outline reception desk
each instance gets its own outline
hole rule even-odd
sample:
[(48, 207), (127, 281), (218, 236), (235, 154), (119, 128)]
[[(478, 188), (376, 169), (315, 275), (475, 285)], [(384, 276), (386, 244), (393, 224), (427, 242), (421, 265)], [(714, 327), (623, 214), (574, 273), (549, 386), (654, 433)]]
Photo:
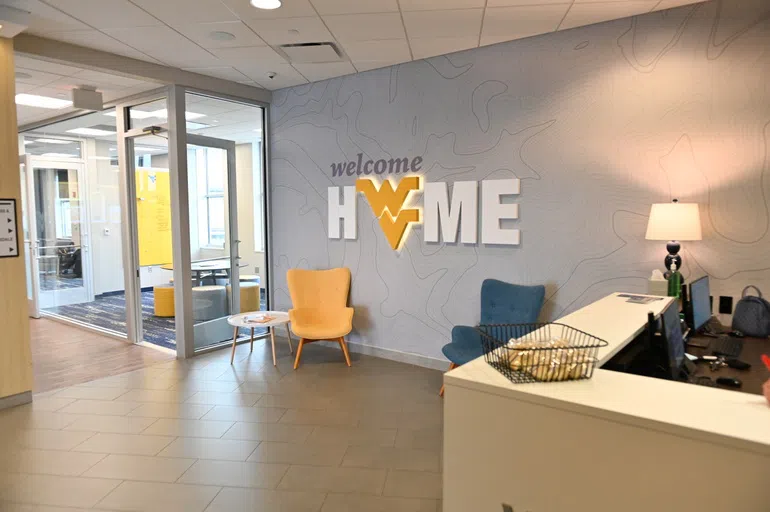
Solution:
[[(447, 512), (502, 511), (507, 504), (516, 512), (768, 512), (770, 508), (770, 408), (761, 396), (598, 369), (591, 380), (553, 383), (513, 384), (480, 358), (445, 374), (443, 511)], [(557, 321), (604, 339), (609, 344), (599, 352), (599, 365), (605, 363), (645, 330), (649, 310), (659, 315), (673, 299), (664, 298), (651, 304), (631, 304), (615, 293)]]

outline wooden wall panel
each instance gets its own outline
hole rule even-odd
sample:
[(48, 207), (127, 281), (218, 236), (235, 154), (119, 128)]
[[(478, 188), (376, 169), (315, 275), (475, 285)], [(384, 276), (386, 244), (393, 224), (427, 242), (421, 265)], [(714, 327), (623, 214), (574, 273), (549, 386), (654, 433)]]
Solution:
[[(30, 348), (29, 321), (26, 288), (24, 246), (20, 244), (20, 256), (16, 258), (0, 258), (0, 398), (14, 395), (32, 390), (32, 368)], [(18, 159), (18, 141), (15, 99), (15, 81), (13, 43), (10, 39), (0, 38), (0, 198), (15, 198), (17, 203), (17, 233), (21, 234), (22, 223), (21, 214), (21, 194), (20, 173)]]

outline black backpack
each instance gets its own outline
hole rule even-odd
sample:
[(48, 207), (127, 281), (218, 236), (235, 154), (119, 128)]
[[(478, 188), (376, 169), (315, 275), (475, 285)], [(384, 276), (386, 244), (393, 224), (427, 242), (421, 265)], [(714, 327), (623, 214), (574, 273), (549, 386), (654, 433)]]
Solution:
[[(732, 329), (739, 331), (748, 336), (752, 337), (765, 338), (770, 336), (770, 303), (762, 297), (762, 293), (756, 286), (750, 285), (743, 289), (742, 296), (736, 306), (732, 321)], [(758, 296), (747, 296), (747, 292), (751, 288), (757, 291)]]

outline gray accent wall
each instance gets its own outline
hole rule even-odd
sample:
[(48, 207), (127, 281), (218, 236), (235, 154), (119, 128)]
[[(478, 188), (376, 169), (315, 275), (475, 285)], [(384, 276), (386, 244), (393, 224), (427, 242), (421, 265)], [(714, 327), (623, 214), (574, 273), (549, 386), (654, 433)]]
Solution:
[[(644, 240), (650, 204), (674, 199), (701, 204), (704, 241), (683, 243), (685, 278), (711, 275), (713, 294), (738, 296), (746, 284), (757, 284), (770, 296), (770, 150), (770, 3), (761, 0), (704, 3), (442, 56), (278, 91), (271, 106), (271, 176), (274, 309), (290, 308), (285, 272), (290, 268), (350, 267), (353, 277), (351, 303), (355, 308), (353, 341), (386, 356), (389, 351), (420, 355), (419, 361), (442, 360), (441, 348), (449, 339), (453, 325), (478, 323), (480, 284), (485, 277), (548, 287), (542, 320), (555, 319), (615, 291), (645, 292), (651, 270), (664, 267), (665, 243)], [(327, 239), (327, 186), (355, 185), (356, 176), (332, 177), (331, 163), (355, 160), (360, 152), (365, 159), (423, 156), (423, 175), (429, 182), (520, 177), (520, 219), (510, 224), (522, 230), (520, 247), (424, 243), (421, 226), (413, 229), (400, 253), (391, 249), (362, 194), (358, 194), (358, 240), (352, 241)]]

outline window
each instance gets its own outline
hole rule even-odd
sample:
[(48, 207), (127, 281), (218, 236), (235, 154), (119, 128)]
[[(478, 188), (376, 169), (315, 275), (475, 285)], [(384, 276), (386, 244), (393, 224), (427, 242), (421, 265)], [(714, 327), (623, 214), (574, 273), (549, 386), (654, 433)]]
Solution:
[(254, 250), (258, 253), (264, 252), (264, 239), (263, 216), (264, 198), (262, 182), (263, 182), (262, 163), (262, 145), (261, 141), (253, 144), (254, 151), (252, 156), (253, 178), (254, 230)]
[(221, 249), (225, 249), (226, 217), (225, 186), (226, 180), (226, 151), (220, 149), (204, 148), (197, 148), (195, 154), (197, 163), (198, 199), (199, 233), (201, 245), (205, 247)]

